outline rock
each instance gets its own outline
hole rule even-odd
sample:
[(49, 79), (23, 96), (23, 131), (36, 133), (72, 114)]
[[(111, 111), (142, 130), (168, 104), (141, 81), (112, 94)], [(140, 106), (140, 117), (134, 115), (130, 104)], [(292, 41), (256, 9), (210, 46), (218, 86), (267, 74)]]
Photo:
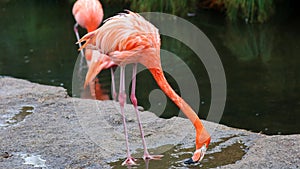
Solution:
[[(29, 82), (24, 80), (7, 77), (0, 77), (0, 168), (33, 168), (37, 166), (44, 168), (113, 168), (117, 168), (126, 156), (125, 142), (123, 132), (122, 118), (119, 112), (119, 103), (112, 101), (99, 101), (69, 97), (65, 89), (60, 87), (47, 86)], [(205, 157), (200, 165), (207, 168), (299, 168), (300, 135), (269, 136), (229, 127), (206, 121), (202, 121), (212, 136), (212, 142)], [(187, 119), (176, 117), (169, 119), (161, 119), (151, 112), (143, 111), (141, 117), (148, 147), (155, 153), (165, 155), (162, 160), (150, 162), (150, 166), (154, 168), (187, 168), (182, 160), (189, 158), (194, 150), (194, 130), (192, 125)], [(144, 163), (140, 158), (143, 152), (135, 115), (132, 105), (126, 105), (125, 108), (127, 125), (129, 132), (130, 147), (135, 157), (139, 158), (139, 168), (146, 168)], [(26, 158), (30, 158), (30, 162), (24, 162)]]
[(254, 168), (258, 169), (263, 168), (300, 168), (300, 135), (287, 135), (283, 136), (278, 135), (272, 136), (265, 137), (258, 139), (243, 158), (243, 159), (233, 164), (222, 167), (223, 168)]

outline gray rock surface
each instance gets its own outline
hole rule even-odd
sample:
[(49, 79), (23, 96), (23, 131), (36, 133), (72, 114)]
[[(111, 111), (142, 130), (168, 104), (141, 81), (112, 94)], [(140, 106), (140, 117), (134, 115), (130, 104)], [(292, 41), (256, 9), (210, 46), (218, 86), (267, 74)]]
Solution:
[[(7, 77), (0, 77), (0, 168), (62, 168), (118, 168), (126, 156), (125, 141), (124, 141), (122, 120), (119, 111), (119, 104), (113, 101), (99, 101), (69, 97), (65, 89), (59, 87), (47, 86), (29, 82), (24, 80)], [(204, 125), (212, 135), (212, 142), (204, 159), (200, 165), (204, 168), (300, 168), (300, 135), (284, 135), (268, 136), (247, 131), (228, 127), (210, 122), (204, 121)], [(189, 168), (183, 164), (182, 160), (189, 158), (194, 150), (194, 128), (187, 119), (176, 117), (169, 119), (161, 119), (151, 112), (143, 111), (141, 115), (147, 143), (151, 151), (165, 155), (162, 160), (150, 162), (149, 168)], [(125, 109), (129, 131), (130, 147), (135, 157), (139, 158), (139, 168), (147, 168), (141, 159), (143, 146), (140, 139), (134, 111), (131, 105), (126, 105)]]

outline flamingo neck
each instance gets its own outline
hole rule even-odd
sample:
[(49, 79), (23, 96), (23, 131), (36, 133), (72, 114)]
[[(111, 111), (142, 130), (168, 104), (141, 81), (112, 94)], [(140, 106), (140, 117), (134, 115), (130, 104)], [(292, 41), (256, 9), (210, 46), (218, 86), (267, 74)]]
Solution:
[(210, 142), (210, 136), (209, 134), (204, 127), (198, 116), (190, 106), (174, 91), (167, 81), (165, 77), (161, 68), (151, 68), (149, 69), (154, 78), (159, 86), (168, 97), (180, 108), (185, 115), (193, 124), (196, 130), (196, 149), (200, 149), (205, 143), (208, 148), (208, 146)]
[(86, 28), (88, 32), (89, 33), (97, 29), (97, 27), (93, 26), (87, 26)]

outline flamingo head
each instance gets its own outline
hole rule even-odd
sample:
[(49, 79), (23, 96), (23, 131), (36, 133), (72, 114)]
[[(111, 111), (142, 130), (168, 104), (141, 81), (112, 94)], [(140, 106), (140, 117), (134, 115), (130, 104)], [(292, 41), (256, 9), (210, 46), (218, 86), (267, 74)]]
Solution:
[(185, 161), (184, 163), (187, 164), (193, 164), (201, 161), (203, 158), (206, 152), (207, 148), (206, 144), (204, 144), (201, 148), (196, 150), (191, 158)]

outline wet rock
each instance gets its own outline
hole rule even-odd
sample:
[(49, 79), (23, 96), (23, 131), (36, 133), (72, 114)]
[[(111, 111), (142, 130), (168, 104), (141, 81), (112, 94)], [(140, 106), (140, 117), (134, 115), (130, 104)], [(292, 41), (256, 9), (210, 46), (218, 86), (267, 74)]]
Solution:
[[(38, 161), (49, 168), (117, 168), (120, 161), (126, 157), (126, 153), (122, 121), (119, 111), (119, 104), (113, 101), (98, 101), (68, 97), (65, 88), (42, 85), (15, 78), (5, 77), (0, 77), (0, 124), (13, 117), (26, 107), (32, 107), (32, 111), (22, 119), (10, 125), (0, 125), (0, 168), (33, 168), (40, 165), (33, 162)], [(229, 127), (210, 122), (204, 121), (204, 125), (212, 135), (212, 142), (205, 157), (200, 165), (205, 168), (299, 168), (300, 135), (274, 136), (268, 136)], [(178, 168), (187, 168), (181, 160), (189, 158), (194, 150), (194, 130), (189, 120), (178, 117), (167, 119), (162, 119), (150, 112), (144, 110), (141, 114), (146, 140), (151, 152), (166, 155), (160, 162), (151, 162), (150, 168), (156, 166), (163, 168), (174, 166)], [(129, 132), (130, 147), (135, 157), (139, 158), (140, 168), (146, 168), (140, 157), (143, 153), (143, 149), (133, 107), (127, 104), (125, 108), (127, 125)], [(26, 162), (23, 157), (37, 157)]]
[(221, 168), (258, 168), (256, 169), (265, 168), (300, 168), (300, 135), (287, 135), (283, 136), (277, 135), (273, 136), (263, 137), (257, 140), (253, 146), (249, 150), (245, 156), (239, 161), (234, 164), (228, 165)]

